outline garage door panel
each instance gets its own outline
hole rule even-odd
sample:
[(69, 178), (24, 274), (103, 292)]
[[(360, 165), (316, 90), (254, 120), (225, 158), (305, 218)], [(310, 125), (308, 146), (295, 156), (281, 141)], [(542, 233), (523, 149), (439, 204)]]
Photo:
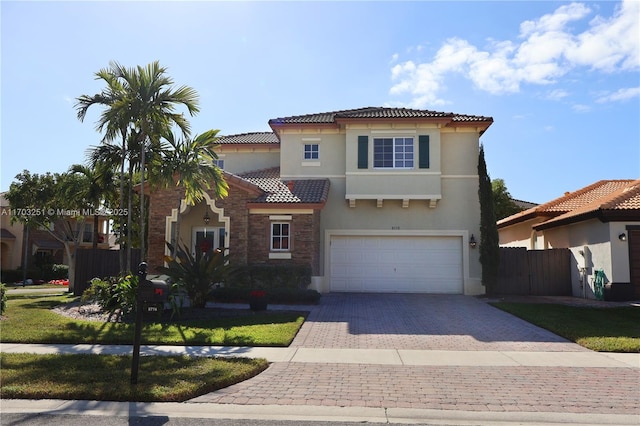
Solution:
[(355, 236), (333, 236), (331, 240), (330, 261), (331, 291), (405, 292), (463, 293), (462, 262), (462, 237), (417, 237)]

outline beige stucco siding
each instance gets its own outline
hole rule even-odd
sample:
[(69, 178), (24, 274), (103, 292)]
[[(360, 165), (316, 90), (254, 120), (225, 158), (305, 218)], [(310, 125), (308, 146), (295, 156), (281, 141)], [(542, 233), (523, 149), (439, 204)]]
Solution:
[(215, 150), (221, 160), (224, 160), (224, 169), (230, 173), (239, 174), (246, 172), (277, 167), (279, 166), (280, 158), (280, 154), (279, 150), (271, 149), (266, 149), (258, 147), (254, 148), (241, 148), (243, 149), (225, 147)]
[[(345, 176), (345, 164), (343, 160), (345, 155), (345, 137), (333, 129), (320, 132), (290, 132), (282, 131), (281, 136), (281, 150), (282, 154), (280, 159), (281, 175), (282, 179), (311, 178), (322, 178), (334, 176)], [(304, 160), (304, 148), (305, 144), (317, 144), (319, 148), (319, 158), (315, 160)]]
[(444, 128), (441, 137), (441, 153), (442, 175), (477, 175), (477, 169), (479, 150), (479, 140), (477, 132), (465, 128), (454, 131)]

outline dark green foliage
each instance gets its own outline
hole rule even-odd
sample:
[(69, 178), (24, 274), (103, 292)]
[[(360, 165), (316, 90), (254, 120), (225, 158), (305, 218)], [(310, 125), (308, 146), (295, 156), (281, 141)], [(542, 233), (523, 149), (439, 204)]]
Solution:
[(103, 311), (121, 316), (129, 314), (135, 310), (137, 285), (138, 283), (138, 276), (129, 274), (103, 279), (94, 278), (91, 282), (90, 287), (82, 294), (82, 301), (94, 301), (99, 304)]
[(175, 247), (167, 242), (170, 252), (176, 253), (176, 257), (166, 257), (167, 267), (159, 268), (160, 272), (169, 276), (173, 280), (175, 291), (186, 293), (192, 306), (198, 308), (203, 308), (210, 297), (212, 291), (217, 284), (225, 283), (229, 277), (233, 275), (235, 269), (228, 264), (228, 257), (222, 250), (212, 250), (199, 257), (194, 257), (186, 247)]
[(5, 308), (6, 310), (6, 301), (7, 299), (6, 288), (5, 284), (1, 283), (0, 284), (0, 315), (4, 314)]
[(524, 209), (520, 207), (513, 201), (511, 196), (507, 189), (503, 179), (495, 179), (491, 181), (493, 198), (494, 211), (497, 221), (517, 213)]
[(232, 280), (231, 278), (226, 286), (237, 288), (268, 289), (306, 289), (311, 282), (311, 267), (307, 265), (284, 264), (280, 265), (258, 264), (239, 266)]
[(491, 181), (487, 171), (484, 155), (484, 149), (481, 144), (479, 154), (478, 165), (479, 187), (478, 193), (479, 195), (481, 218), (480, 216), (480, 242), (479, 246), (480, 260), (482, 267), (482, 282), (485, 287), (487, 294), (493, 294), (497, 285), (499, 261), (499, 239), (496, 222), (496, 217), (494, 209), (493, 193)]
[[(288, 288), (272, 288), (266, 291), (266, 295), (269, 303), (276, 304), (317, 304), (321, 296), (316, 290)], [(222, 303), (248, 303), (250, 294), (253, 290), (250, 288), (222, 287), (214, 290), (212, 294), (214, 301)]]
[(17, 268), (19, 269), (11, 270), (4, 270), (0, 271), (0, 282), (5, 283), (13, 283), (17, 282), (22, 281), (22, 279), (23, 273), (21, 268)]

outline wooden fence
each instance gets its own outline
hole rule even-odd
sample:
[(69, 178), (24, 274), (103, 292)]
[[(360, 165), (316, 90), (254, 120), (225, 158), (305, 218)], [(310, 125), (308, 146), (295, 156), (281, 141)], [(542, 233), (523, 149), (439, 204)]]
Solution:
[(503, 295), (565, 296), (572, 295), (571, 278), (571, 254), (569, 249), (528, 250), (524, 248), (502, 248), (500, 250), (500, 260), (498, 284), (495, 293)]
[[(95, 257), (93, 249), (79, 249), (77, 252), (76, 262), (74, 295), (81, 295), (88, 286), (92, 278), (101, 278), (118, 275), (120, 271), (119, 254), (118, 250), (99, 249), (95, 251)], [(140, 259), (140, 249), (133, 249), (132, 253), (131, 268), (136, 272)]]

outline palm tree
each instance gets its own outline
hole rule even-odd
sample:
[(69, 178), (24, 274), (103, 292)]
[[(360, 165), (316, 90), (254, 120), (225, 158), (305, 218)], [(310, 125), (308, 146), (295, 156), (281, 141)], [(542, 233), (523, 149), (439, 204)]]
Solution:
[[(218, 130), (210, 130), (192, 138), (179, 139), (172, 133), (165, 135), (169, 148), (165, 153), (162, 181), (166, 186), (173, 185), (184, 189), (184, 200), (187, 205), (194, 205), (202, 201), (205, 191), (213, 189), (214, 198), (222, 198), (228, 195), (228, 186), (220, 169), (214, 164), (214, 160), (218, 158), (215, 152)], [(180, 227), (182, 198), (178, 203), (178, 213), (177, 217), (175, 243), (172, 242), (174, 248), (172, 256), (176, 255), (175, 248), (179, 247), (180, 235)]]
[[(186, 85), (173, 89), (173, 80), (166, 75), (166, 68), (160, 66), (157, 61), (144, 67), (126, 68), (112, 60), (109, 68), (102, 70), (95, 75), (107, 83), (107, 88), (97, 95), (80, 97), (77, 102), (78, 118), (82, 120), (91, 105), (99, 104), (106, 107), (97, 124), (98, 131), (106, 130), (103, 141), (113, 140), (118, 133), (122, 138), (121, 170), (124, 175), (124, 162), (126, 157), (129, 163), (129, 173), (130, 179), (136, 167), (140, 172), (140, 226), (141, 238), (140, 242), (143, 260), (145, 256), (145, 202), (144, 193), (147, 152), (159, 154), (162, 146), (160, 142), (161, 135), (167, 134), (172, 126), (178, 126), (186, 138), (190, 132), (190, 125), (184, 114), (175, 112), (178, 105), (185, 106), (191, 116), (199, 112), (197, 92)], [(134, 148), (140, 153), (139, 157), (132, 155)]]

